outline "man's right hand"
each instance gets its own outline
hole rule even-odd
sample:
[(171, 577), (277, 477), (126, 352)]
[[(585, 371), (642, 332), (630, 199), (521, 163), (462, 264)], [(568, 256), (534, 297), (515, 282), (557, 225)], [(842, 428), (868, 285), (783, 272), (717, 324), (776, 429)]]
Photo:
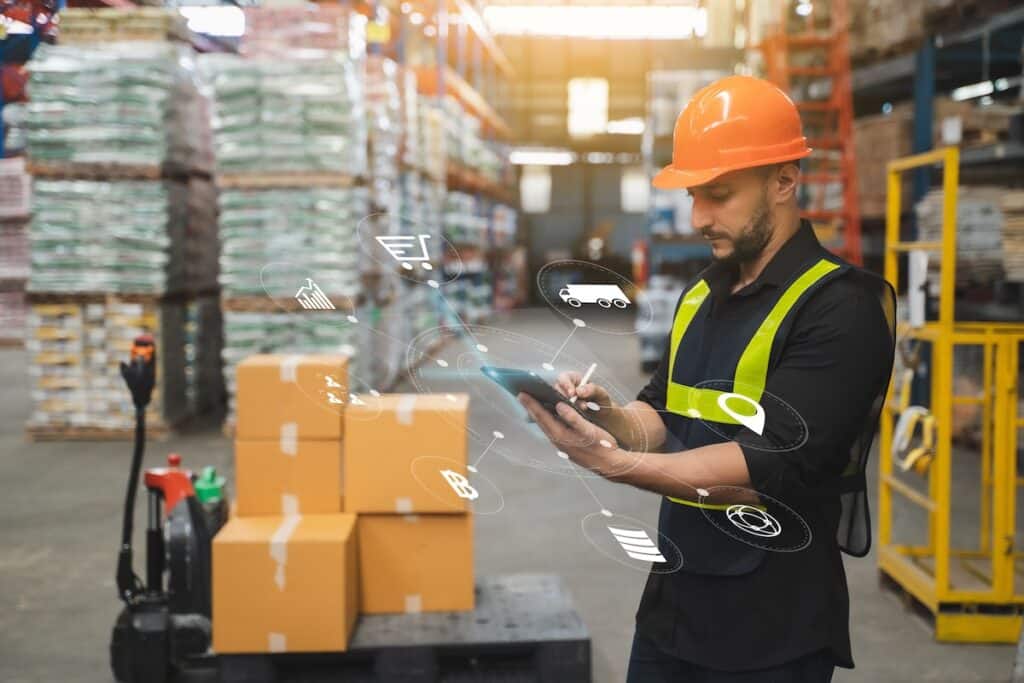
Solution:
[[(600, 421), (607, 413), (602, 416), (602, 411), (611, 411), (616, 406), (606, 389), (599, 385), (589, 382), (581, 385), (582, 376), (580, 372), (571, 371), (558, 374), (554, 386), (560, 393), (568, 398), (577, 397), (576, 405), (579, 409), (589, 413)], [(595, 412), (588, 404), (595, 404), (600, 409)]]

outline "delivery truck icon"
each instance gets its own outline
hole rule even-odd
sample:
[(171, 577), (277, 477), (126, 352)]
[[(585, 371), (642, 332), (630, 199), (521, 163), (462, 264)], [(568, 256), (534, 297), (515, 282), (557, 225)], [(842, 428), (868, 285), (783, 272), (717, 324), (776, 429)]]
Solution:
[(625, 309), (631, 302), (618, 285), (600, 284), (568, 284), (559, 291), (560, 298), (574, 308), (578, 308), (585, 304), (596, 303), (603, 308), (609, 308), (614, 305), (617, 309)]

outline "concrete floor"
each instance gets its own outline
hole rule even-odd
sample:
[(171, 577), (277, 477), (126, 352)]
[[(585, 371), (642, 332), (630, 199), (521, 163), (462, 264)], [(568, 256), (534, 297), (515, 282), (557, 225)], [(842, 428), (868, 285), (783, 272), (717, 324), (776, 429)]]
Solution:
[[(109, 631), (119, 607), (113, 580), (121, 504), (130, 455), (128, 443), (25, 443), (22, 428), (29, 411), (24, 351), (0, 350), (0, 558), (0, 679), (3, 683), (110, 682), (107, 655)], [(478, 516), (476, 527), (476, 570), (478, 574), (544, 571), (563, 575), (593, 639), (594, 680), (601, 683), (623, 681), (636, 606), (645, 575), (604, 558), (586, 543), (580, 531), (580, 519), (595, 510), (595, 499), (575, 478), (552, 474), (511, 462), (507, 457), (487, 455), (485, 473), (500, 487), (506, 505), (500, 514)], [(852, 606), (852, 630), (856, 670), (837, 672), (835, 682), (1009, 681), (1013, 665), (1015, 647), (938, 644), (929, 630), (894, 597), (879, 590), (874, 556), (847, 560)], [(591, 355), (608, 366), (616, 385), (633, 392), (642, 385), (635, 339), (590, 333), (577, 335), (569, 349), (577, 358)], [(150, 447), (147, 461), (157, 464), (173, 449), (194, 465), (213, 464), (232, 474), (231, 443), (217, 431), (180, 435)], [(588, 480), (595, 496), (610, 510), (653, 523), (657, 515), (657, 496), (600, 481)], [(557, 347), (565, 338), (567, 328), (544, 311), (523, 311), (494, 324)], [(485, 434), (498, 427), (510, 433), (522, 423), (495, 405), (474, 404), (470, 424)], [(471, 457), (476, 459), (484, 445), (471, 443)], [(431, 389), (446, 389), (443, 378), (431, 381)], [(136, 526), (143, 524), (144, 512), (140, 504)]]

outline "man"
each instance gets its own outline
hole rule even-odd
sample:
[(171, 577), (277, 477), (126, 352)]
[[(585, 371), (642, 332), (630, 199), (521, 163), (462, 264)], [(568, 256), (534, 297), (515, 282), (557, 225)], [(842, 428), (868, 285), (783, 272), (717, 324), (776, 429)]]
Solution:
[[(673, 162), (654, 177), (655, 187), (685, 189), (693, 196), (692, 228), (710, 242), (714, 262), (679, 300), (669, 346), (658, 370), (633, 403), (614, 405), (605, 390), (569, 372), (558, 377), (558, 390), (598, 405), (592, 424), (562, 403), (554, 416), (525, 394), (518, 397), (549, 438), (575, 462), (613, 480), (662, 494), (659, 531), (679, 548), (685, 560), (680, 570), (666, 574), (651, 572), (639, 606), (628, 683), (692, 681), (713, 682), (817, 683), (831, 680), (835, 665), (851, 668), (846, 580), (840, 550), (863, 556), (870, 544), (863, 470), (893, 362), (894, 296), (886, 283), (833, 256), (820, 245), (809, 223), (800, 219), (797, 200), (800, 172), (797, 161), (809, 154), (796, 107), (781, 90), (761, 79), (733, 75), (698, 91), (675, 122)], [(768, 511), (791, 510), (806, 522), (811, 541), (796, 552), (774, 552), (770, 544), (746, 543), (711, 524), (707, 515), (716, 489), (741, 493), (724, 502), (760, 504)], [(737, 416), (750, 414), (739, 405), (731, 416), (718, 400), (725, 392), (738, 393), (763, 407), (764, 431), (756, 436)]]

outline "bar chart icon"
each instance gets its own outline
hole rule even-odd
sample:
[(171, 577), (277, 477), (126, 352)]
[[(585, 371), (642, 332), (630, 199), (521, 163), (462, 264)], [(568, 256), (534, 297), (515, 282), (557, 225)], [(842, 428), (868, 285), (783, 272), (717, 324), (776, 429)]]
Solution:
[(640, 529), (626, 529), (608, 526), (609, 530), (629, 557), (642, 561), (657, 563), (668, 562), (645, 531)]
[(299, 289), (295, 296), (296, 300), (307, 310), (335, 310), (335, 306), (316, 283), (310, 278), (306, 278), (306, 284)]

